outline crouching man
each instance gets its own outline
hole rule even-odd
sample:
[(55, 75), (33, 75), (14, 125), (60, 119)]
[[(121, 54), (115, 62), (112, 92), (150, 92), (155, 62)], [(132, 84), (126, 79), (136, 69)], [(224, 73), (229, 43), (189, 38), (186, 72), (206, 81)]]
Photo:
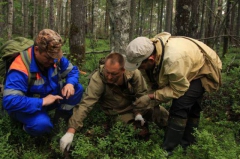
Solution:
[[(72, 65), (63, 55), (61, 49), (63, 42), (59, 34), (52, 30), (48, 29), (41, 30), (35, 40), (34, 45), (26, 49), (25, 55), (29, 58), (28, 65), (25, 64), (24, 59), (22, 59), (21, 55), (17, 56), (11, 65), (7, 74), (5, 86), (3, 94), (3, 106), (10, 116), (23, 123), (23, 129), (29, 134), (33, 136), (38, 136), (51, 131), (53, 127), (53, 125), (47, 113), (48, 110), (56, 109), (55, 115), (59, 117), (64, 117), (67, 121), (72, 114), (72, 110), (75, 105), (80, 102), (84, 88), (79, 83), (79, 71), (77, 67)], [(33, 81), (29, 84), (28, 80), (31, 74)], [(62, 83), (62, 79), (65, 79), (65, 83)]]
[[(124, 66), (124, 59), (122, 55), (118, 53), (110, 53), (105, 60), (105, 64), (100, 66), (99, 70), (94, 73), (91, 78), (88, 86), (79, 105), (74, 108), (73, 115), (69, 120), (69, 124), (68, 129), (65, 135), (61, 138), (60, 143), (60, 148), (63, 153), (66, 147), (68, 151), (69, 149), (76, 131), (83, 127), (83, 121), (87, 116), (87, 115), (92, 109), (95, 103), (99, 102), (104, 113), (108, 115), (115, 116), (116, 121), (121, 121), (125, 123), (130, 123), (136, 120), (140, 120), (143, 125), (146, 120), (152, 120), (153, 107), (149, 106), (149, 107), (140, 108), (136, 105), (133, 104), (136, 99), (142, 96), (147, 93), (147, 87), (146, 83), (139, 70), (131, 71), (125, 71)], [(157, 106), (157, 111), (160, 111), (159, 116), (158, 125), (163, 127), (167, 125), (168, 112), (165, 108)], [(141, 110), (143, 110), (141, 114), (137, 113)]]

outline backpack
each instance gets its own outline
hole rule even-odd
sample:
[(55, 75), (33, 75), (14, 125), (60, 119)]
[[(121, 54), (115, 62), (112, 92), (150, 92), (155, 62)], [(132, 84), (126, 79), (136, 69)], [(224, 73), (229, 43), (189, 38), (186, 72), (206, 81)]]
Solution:
[[(31, 73), (29, 70), (29, 67), (31, 60), (28, 54), (27, 49), (33, 45), (34, 44), (33, 40), (30, 40), (26, 38), (22, 37), (16, 37), (15, 39), (9, 40), (3, 44), (0, 48), (0, 76), (3, 77), (3, 81), (2, 84), (5, 84), (6, 76), (7, 73), (9, 68), (16, 57), (20, 54), (23, 61), (28, 71), (28, 84), (31, 85), (32, 85), (36, 77), (35, 73)], [(1, 91), (2, 93), (2, 90)]]

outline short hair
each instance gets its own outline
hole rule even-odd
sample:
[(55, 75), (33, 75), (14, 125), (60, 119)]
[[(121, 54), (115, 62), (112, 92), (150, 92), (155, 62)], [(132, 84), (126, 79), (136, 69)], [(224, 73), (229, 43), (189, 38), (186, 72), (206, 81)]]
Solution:
[(125, 61), (123, 55), (119, 53), (114, 52), (109, 54), (108, 54), (105, 59), (105, 63), (107, 60), (110, 60), (110, 64), (112, 64), (119, 63), (119, 64), (122, 70), (122, 68), (124, 68)]

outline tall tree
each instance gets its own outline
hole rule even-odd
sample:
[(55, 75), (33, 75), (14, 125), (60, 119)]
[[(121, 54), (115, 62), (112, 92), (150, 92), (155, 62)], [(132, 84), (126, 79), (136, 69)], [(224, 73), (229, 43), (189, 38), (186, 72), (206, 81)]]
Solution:
[(24, 21), (23, 19), (24, 24), (23, 27), (24, 25), (24, 31), (23, 29), (24, 37), (27, 37), (28, 36), (28, 32), (29, 24), (28, 23), (29, 19), (28, 16), (29, 18), (28, 12), (29, 14), (28, 9), (29, 11), (28, 6), (28, 0), (23, 0), (23, 15)]
[(191, 14), (189, 26), (190, 27), (189, 30), (189, 35), (187, 35), (194, 38), (198, 38), (199, 30), (199, 16), (200, 0), (192, 0), (191, 5)]
[(201, 9), (201, 18), (200, 27), (199, 38), (202, 38), (203, 34), (205, 30), (204, 31), (204, 26), (205, 22), (204, 24), (205, 14), (205, 4), (202, 0), (201, 6), (202, 4)]
[(54, 0), (50, 0), (49, 2), (50, 2), (49, 6), (50, 4), (49, 9), (49, 28), (54, 30), (54, 23), (55, 25), (54, 16)]
[(131, 22), (130, 25), (129, 37), (129, 41), (133, 40), (134, 39), (134, 35), (136, 26), (136, 0), (131, 0), (130, 11)]
[[(216, 29), (221, 25), (222, 15), (222, 0), (218, 0), (218, 2), (217, 13), (215, 22), (214, 27), (214, 36), (218, 36), (218, 31), (220, 30)], [(216, 52), (218, 52), (220, 48), (220, 40), (222, 40), (218, 37), (219, 38), (216, 38), (213, 44), (216, 44)]]
[[(208, 5), (207, 8), (207, 14), (208, 12), (207, 17), (209, 18), (206, 18), (206, 23), (207, 21), (206, 25), (205, 36), (208, 37), (212, 37), (214, 32), (213, 29), (214, 20), (215, 12), (215, 0), (211, 0), (207, 2), (210, 2), (206, 5)], [(211, 40), (207, 40), (206, 43), (207, 45), (212, 46), (212, 44)]]
[(63, 6), (62, 8), (63, 0), (58, 0), (56, 1), (57, 3), (57, 16), (56, 20), (57, 18), (56, 23), (56, 29), (58, 33), (59, 31), (59, 34), (62, 34), (62, 19), (63, 15), (62, 10)]
[(108, 0), (109, 3), (110, 15), (111, 36), (110, 43), (111, 51), (114, 52), (119, 52), (117, 53), (125, 54), (125, 48), (126, 48), (129, 41), (129, 36), (130, 16), (130, 1), (128, 0)]
[(137, 14), (138, 12), (137, 17), (137, 22), (136, 27), (137, 25), (136, 31), (136, 35), (140, 36), (138, 35), (140, 35), (140, 31), (141, 21), (142, 14), (140, 14), (141, 12), (141, 0), (138, 0), (138, 5)]
[(192, 4), (191, 0), (178, 0), (176, 3), (176, 9), (175, 24), (177, 24), (176, 27), (176, 35), (187, 36), (189, 36), (190, 30), (190, 25), (189, 27), (190, 23), (189, 24), (190, 20), (191, 2)]
[(86, 9), (85, 6), (85, 1), (83, 0), (71, 0), (71, 17), (70, 32), (70, 36), (69, 40), (70, 46), (70, 52), (72, 56), (73, 54), (78, 62), (79, 62), (78, 65), (82, 62), (85, 56), (85, 14)]
[[(166, 14), (165, 27), (165, 31), (170, 32), (171, 34), (172, 30), (171, 28), (172, 22), (172, 14), (173, 4), (173, 0), (167, 0), (167, 4), (166, 11), (167, 9)], [(183, 0), (178, 0), (181, 1)]]
[(8, 0), (8, 39), (9, 41), (12, 37), (12, 33), (13, 21), (13, 0)]
[(238, 13), (237, 22), (236, 31), (237, 29), (236, 35), (239, 36), (240, 36), (240, 1), (238, 1)]
[(32, 32), (34, 39), (36, 34), (37, 36), (38, 31), (38, 1), (34, 0), (33, 1), (33, 27), (32, 31), (34, 32)]
[(109, 12), (109, 8), (108, 1), (106, 0), (106, 9), (105, 16), (104, 29), (104, 36), (105, 34), (107, 38), (109, 35), (109, 28), (108, 30), (109, 26), (109, 19), (110, 21)]
[(164, 4), (164, 0), (159, 0), (158, 3), (158, 13), (157, 28), (157, 33), (162, 32), (163, 24), (163, 19), (162, 21), (163, 17), (163, 12)]
[(66, 40), (69, 36), (69, 28), (70, 24), (69, 26), (71, 18), (71, 13), (70, 15), (71, 11), (70, 12), (71, 8), (71, 4), (70, 0), (66, 0), (66, 9), (65, 20), (66, 18), (65, 25), (65, 35), (64, 33), (65, 37)]
[[(225, 35), (229, 35), (230, 21), (230, 17), (231, 13), (230, 15), (231, 11), (230, 13), (231, 10), (232, 2), (231, 0), (227, 0), (226, 16), (225, 26), (224, 33)], [(225, 54), (227, 54), (228, 50), (229, 42), (229, 38), (228, 36), (224, 36), (223, 41), (223, 53), (222, 55), (224, 58)]]
[(148, 36), (151, 37), (152, 35), (151, 31), (152, 33), (152, 28), (153, 14), (153, 9), (154, 1), (152, 0), (151, 2), (150, 15), (150, 22), (148, 23), (150, 23)]

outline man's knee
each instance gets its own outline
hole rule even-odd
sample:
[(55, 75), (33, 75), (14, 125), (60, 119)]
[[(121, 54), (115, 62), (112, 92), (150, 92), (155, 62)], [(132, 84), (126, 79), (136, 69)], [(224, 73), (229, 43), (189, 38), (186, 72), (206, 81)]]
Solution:
[(42, 135), (46, 133), (49, 133), (53, 128), (53, 124), (51, 122), (49, 117), (41, 117), (41, 119), (37, 120), (36, 120), (33, 122), (29, 124), (25, 124), (23, 128), (27, 133), (33, 136), (38, 136)]

